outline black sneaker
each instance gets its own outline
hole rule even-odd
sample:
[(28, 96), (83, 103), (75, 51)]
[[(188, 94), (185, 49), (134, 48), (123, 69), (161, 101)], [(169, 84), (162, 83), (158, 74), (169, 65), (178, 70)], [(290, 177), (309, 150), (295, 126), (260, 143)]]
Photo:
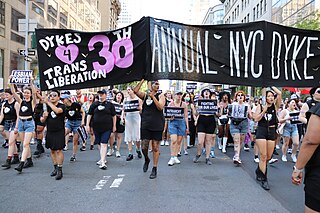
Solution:
[(11, 168), (11, 159), (7, 159), (5, 163), (6, 164), (2, 164), (2, 167), (6, 167), (4, 168), (7, 169)]
[(157, 176), (157, 167), (153, 167), (152, 171), (149, 177), (151, 179), (155, 179)]
[(247, 151), (247, 153), (250, 149), (248, 144), (245, 144), (244, 147), (244, 151)]
[(142, 158), (142, 156), (141, 151), (136, 151), (138, 156), (138, 158)]
[(133, 159), (133, 155), (131, 154), (130, 153), (126, 159), (126, 161), (131, 161)]
[(251, 148), (255, 148), (254, 147), (255, 142), (253, 141), (251, 141)]
[(177, 155), (177, 157), (181, 157), (181, 153), (180, 151)]
[(194, 163), (198, 163), (199, 161), (200, 155), (196, 155), (194, 159), (193, 160)]
[(90, 150), (94, 150), (94, 145), (90, 145)]
[(209, 158), (206, 158), (206, 164), (208, 165), (212, 165), (212, 163)]
[(75, 156), (71, 156), (70, 160), (71, 162), (75, 162), (76, 161), (76, 157)]
[(86, 147), (84, 146), (83, 145), (80, 149), (80, 151), (86, 151)]

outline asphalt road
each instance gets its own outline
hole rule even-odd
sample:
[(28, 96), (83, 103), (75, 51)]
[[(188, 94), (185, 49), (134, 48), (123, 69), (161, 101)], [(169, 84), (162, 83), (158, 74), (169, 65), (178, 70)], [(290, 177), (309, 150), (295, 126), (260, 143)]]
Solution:
[[(180, 157), (181, 164), (170, 167), (166, 164), (169, 159), (169, 147), (161, 147), (161, 153), (157, 178), (153, 180), (149, 179), (151, 167), (147, 173), (142, 172), (143, 159), (139, 159), (135, 156), (132, 161), (126, 162), (126, 156), (127, 152), (126, 145), (122, 144), (121, 150), (122, 158), (108, 157), (108, 170), (100, 170), (96, 164), (100, 154), (97, 149), (78, 153), (76, 162), (70, 162), (71, 150), (65, 152), (65, 161), (63, 169), (64, 175), (63, 180), (57, 181), (49, 175), (52, 170), (52, 165), (48, 149), (40, 159), (34, 159), (34, 167), (23, 170), (23, 174), (18, 174), (13, 168), (6, 170), (0, 169), (0, 213), (13, 212), (116, 212), (260, 212), (304, 212), (303, 187), (293, 186), (290, 182), (290, 176), (292, 168), (292, 163), (285, 163), (280, 162), (271, 167), (269, 179), (271, 190), (268, 192), (262, 189), (254, 179), (254, 170), (256, 166), (251, 152), (243, 152), (242, 159), (243, 163), (241, 167), (235, 167), (228, 155), (233, 154), (230, 147), (227, 155), (217, 152), (217, 157), (211, 166), (205, 164), (205, 159), (201, 156), (200, 163), (196, 164), (192, 162), (196, 149), (191, 147), (189, 155)], [(5, 162), (7, 150), (0, 147), (0, 163)], [(33, 151), (36, 145), (32, 145)]]

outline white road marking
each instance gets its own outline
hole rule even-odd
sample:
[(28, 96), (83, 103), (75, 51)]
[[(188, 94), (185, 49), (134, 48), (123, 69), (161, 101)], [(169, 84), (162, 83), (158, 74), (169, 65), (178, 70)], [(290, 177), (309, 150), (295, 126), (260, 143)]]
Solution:
[(103, 179), (99, 180), (100, 181), (96, 184), (95, 188), (92, 189), (95, 190), (101, 190), (111, 177), (112, 176), (103, 176)]
[(115, 179), (110, 187), (111, 188), (118, 188), (123, 180), (125, 176), (124, 174), (120, 174), (119, 173), (118, 178)]

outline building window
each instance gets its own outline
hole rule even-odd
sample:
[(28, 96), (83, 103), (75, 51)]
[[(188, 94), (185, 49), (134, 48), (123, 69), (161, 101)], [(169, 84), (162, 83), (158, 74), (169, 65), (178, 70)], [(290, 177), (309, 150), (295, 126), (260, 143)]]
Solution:
[(25, 16), (16, 10), (12, 8), (11, 17), (11, 29), (17, 31), (18, 31), (18, 20), (21, 19), (25, 19)]
[(0, 2), (0, 24), (5, 25), (5, 2), (1, 1)]
[(32, 10), (35, 11), (35, 12), (43, 17), (44, 17), (44, 10), (42, 9), (37, 5), (33, 3), (32, 4)]
[(267, 10), (267, 0), (264, 0), (264, 12), (268, 11)]
[(244, 8), (244, 0), (242, 0), (241, 5), (241, 9), (243, 12)]
[(66, 15), (62, 13), (60, 13), (60, 21), (63, 25), (67, 26), (68, 20)]
[(263, 11), (263, 0), (261, 0), (260, 3), (260, 14), (262, 17)]
[(250, 17), (250, 14), (248, 12), (247, 17), (247, 22), (250, 22), (250, 18), (249, 20)]
[(53, 17), (50, 15), (48, 15), (48, 21), (54, 25), (56, 25), (57, 24), (57, 20)]
[(259, 4), (257, 4), (256, 9), (257, 12), (256, 15), (257, 20), (259, 17)]
[(23, 57), (22, 57), (17, 54), (18, 53), (10, 52), (10, 73), (13, 70), (23, 70), (24, 68), (24, 61)]
[(4, 78), (4, 50), (2, 49), (0, 49), (0, 78)]
[(15, 33), (11, 32), (11, 40), (19, 43), (24, 44), (25, 42), (25, 38)]
[(256, 8), (254, 6), (253, 11), (253, 21), (255, 21), (256, 17)]

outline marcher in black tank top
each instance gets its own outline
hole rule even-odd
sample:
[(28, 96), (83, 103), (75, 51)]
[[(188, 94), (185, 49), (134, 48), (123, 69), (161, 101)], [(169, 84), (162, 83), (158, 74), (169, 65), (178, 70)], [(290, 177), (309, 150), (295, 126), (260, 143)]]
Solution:
[[(261, 182), (261, 186), (266, 190), (270, 189), (268, 184), (267, 175), (267, 162), (271, 159), (274, 149), (275, 145), (277, 121), (277, 111), (280, 106), (282, 97), (281, 93), (282, 92), (275, 87), (271, 87), (273, 91), (270, 90), (266, 92), (266, 105), (264, 106), (258, 105), (256, 110), (254, 114), (254, 119), (258, 124), (256, 135), (256, 145), (258, 146), (260, 154), (260, 159), (258, 167), (256, 171), (256, 179)], [(274, 91), (278, 95), (275, 97)]]
[(145, 162), (143, 168), (144, 173), (147, 171), (150, 160), (148, 156), (149, 142), (152, 141), (153, 159), (153, 167), (152, 172), (150, 176), (150, 180), (156, 178), (157, 174), (157, 168), (160, 151), (159, 153), (160, 140), (162, 139), (162, 134), (165, 120), (162, 111), (165, 104), (165, 98), (163, 94), (158, 94), (159, 86), (159, 82), (157, 81), (148, 82), (148, 86), (150, 91), (146, 93), (139, 91), (144, 81), (145, 80), (141, 80), (140, 82), (134, 89), (135, 94), (141, 99), (143, 100), (143, 104), (141, 122), (141, 128), (142, 150), (143, 154), (145, 158)]
[(20, 104), (19, 115), (18, 131), (22, 141), (23, 141), (23, 151), (21, 156), (21, 160), (19, 166), (14, 169), (21, 173), (23, 168), (27, 168), (33, 166), (31, 155), (30, 142), (33, 136), (33, 133), (35, 129), (35, 124), (33, 118), (33, 110), (36, 104), (36, 89), (33, 83), (33, 78), (31, 78), (30, 83), (30, 87), (25, 87), (23, 90), (23, 100), (17, 93), (15, 87), (11, 83), (10, 88), (17, 102)]

